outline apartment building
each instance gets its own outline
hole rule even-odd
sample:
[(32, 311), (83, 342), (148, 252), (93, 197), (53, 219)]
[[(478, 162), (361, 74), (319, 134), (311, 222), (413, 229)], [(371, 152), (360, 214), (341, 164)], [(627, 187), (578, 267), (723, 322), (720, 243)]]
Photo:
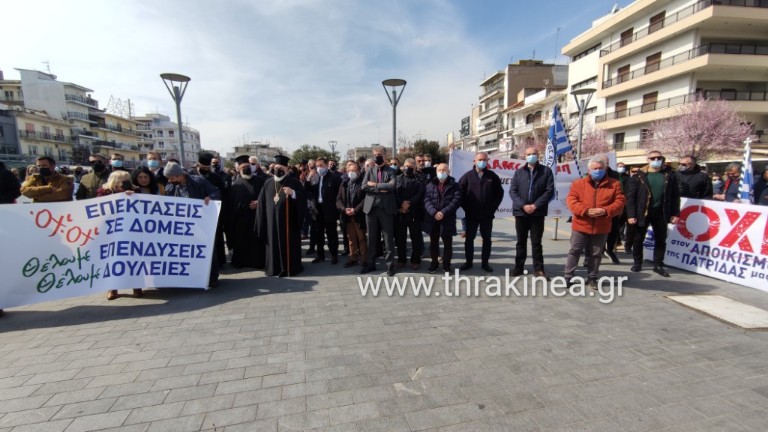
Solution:
[(140, 163), (141, 159), (139, 148), (138, 125), (137, 121), (112, 114), (103, 112), (93, 112), (90, 117), (96, 124), (92, 126), (91, 131), (96, 134), (96, 139), (92, 143), (93, 153), (100, 153), (108, 157), (115, 152), (123, 155), (126, 167), (134, 167)]
[(595, 125), (604, 130), (620, 157), (643, 153), (642, 148), (653, 122), (675, 115), (676, 109), (700, 96), (729, 100), (739, 113), (752, 123), (759, 138), (768, 125), (768, 3), (764, 0), (638, 0), (595, 21), (590, 29), (573, 39), (561, 51), (571, 58), (569, 74), (570, 90), (591, 86), (597, 90), (588, 110), (593, 110)]
[(253, 142), (234, 146), (233, 151), (226, 155), (227, 159), (232, 160), (241, 155), (257, 156), (262, 164), (267, 164), (271, 163), (276, 155), (281, 154), (291, 156), (280, 147), (272, 147), (270, 143), (264, 143), (260, 141), (251, 141)]
[(501, 151), (507, 153), (515, 146), (514, 121), (508, 108), (524, 103), (525, 98), (540, 91), (550, 89), (563, 88), (567, 85), (568, 75), (568, 66), (547, 64), (539, 60), (521, 60), (514, 64), (507, 65), (506, 69), (496, 72), (481, 83), (482, 91), (476, 113), (471, 116), (475, 119), (476, 131), (472, 136), (472, 142), (469, 149), (476, 151), (496, 152)]
[[(136, 122), (136, 134), (141, 158), (145, 158), (148, 151), (154, 150), (159, 152), (164, 161), (170, 158), (180, 159), (179, 130), (178, 125), (170, 120), (167, 115), (156, 113), (151, 113), (141, 117), (135, 117), (130, 120)], [(200, 131), (185, 125), (182, 127), (185, 158), (185, 162), (190, 165), (196, 162), (201, 148)]]
[(518, 95), (519, 102), (511, 106), (504, 111), (506, 129), (504, 133), (510, 137), (502, 138), (503, 142), (497, 154), (502, 157), (520, 157), (526, 146), (546, 143), (552, 118), (552, 110), (555, 105), (565, 106), (567, 93), (563, 87), (559, 89), (522, 89)]

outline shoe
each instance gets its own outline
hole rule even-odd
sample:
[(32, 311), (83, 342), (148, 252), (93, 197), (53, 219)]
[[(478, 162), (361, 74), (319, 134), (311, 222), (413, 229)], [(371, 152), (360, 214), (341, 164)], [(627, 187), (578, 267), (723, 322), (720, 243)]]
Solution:
[(278, 274), (279, 279), (280, 278), (283, 278), (288, 276), (288, 275), (287, 271), (283, 271)]
[(361, 268), (360, 274), (365, 274), (376, 271), (376, 269), (375, 265), (366, 265), (368, 266), (363, 266), (362, 270)]
[(596, 278), (589, 278), (586, 283), (587, 287), (592, 288), (590, 289), (597, 290), (598, 288), (598, 284)]
[(620, 263), (620, 261), (616, 255), (614, 251), (610, 251), (606, 250), (605, 252), (606, 254), (613, 264), (619, 265)]
[(341, 252), (340, 255), (343, 256), (347, 256), (349, 255), (349, 251), (345, 250)]
[(486, 272), (491, 273), (493, 272), (493, 268), (487, 263), (483, 263), (485, 264), (482, 264), (482, 269)]
[(317, 257), (310, 262), (314, 264), (316, 263), (319, 263), (323, 261), (324, 261), (324, 257), (321, 257), (319, 256)]
[(466, 232), (462, 232), (460, 235), (461, 238), (466, 238), (466, 234), (467, 236)]
[(391, 277), (395, 276), (395, 265), (393, 264), (388, 267), (387, 274), (390, 278)]
[(524, 273), (523, 269), (520, 269), (516, 268), (512, 270), (511, 275), (511, 276), (515, 277), (516, 276), (520, 276), (524, 274)]
[(469, 262), (465, 262), (460, 268), (461, 271), (465, 271), (471, 269), (473, 266), (473, 264)]
[(437, 270), (439, 268), (439, 264), (436, 262), (432, 262), (429, 268), (428, 267), (428, 271), (430, 274), (434, 274)]
[(631, 267), (631, 271), (636, 273), (641, 271), (641, 265), (639, 264), (635, 264)]
[(315, 254), (315, 249), (313, 248), (311, 248), (307, 250), (306, 253), (307, 256)]
[(218, 287), (219, 282), (217, 281), (219, 280), (214, 280), (209, 282), (208, 288), (214, 288)]
[(582, 266), (585, 268), (588, 268), (589, 266), (589, 260), (587, 259), (585, 259)]
[(108, 299), (106, 300), (113, 300), (117, 298), (118, 298), (118, 291), (116, 290), (109, 290), (106, 298)]
[(419, 270), (420, 268), (420, 263), (412, 263), (411, 265), (411, 269), (415, 271)]
[(397, 269), (401, 269), (405, 267), (406, 263), (404, 262), (397, 262), (396, 267)]
[(334, 256), (336, 255), (332, 256), (331, 260), (331, 264), (333, 264), (334, 265), (338, 263), (338, 256)]
[(133, 297), (136, 298), (142, 298), (144, 295), (142, 289), (133, 289)]
[(343, 268), (348, 268), (353, 267), (358, 265), (358, 262), (356, 261), (347, 261), (343, 266)]
[(302, 235), (301, 238), (302, 240), (306, 240), (310, 238), (309, 237), (308, 235)]
[(658, 274), (663, 277), (670, 277), (669, 273), (667, 272), (663, 266), (654, 266), (652, 271)]
[(534, 276), (538, 277), (542, 277), (546, 279), (544, 280), (550, 280), (550, 279), (545, 273), (543, 270), (538, 270), (534, 272)]
[(453, 274), (453, 271), (450, 265), (446, 266), (447, 265), (443, 265), (443, 267), (442, 267), (444, 272), (449, 274)]

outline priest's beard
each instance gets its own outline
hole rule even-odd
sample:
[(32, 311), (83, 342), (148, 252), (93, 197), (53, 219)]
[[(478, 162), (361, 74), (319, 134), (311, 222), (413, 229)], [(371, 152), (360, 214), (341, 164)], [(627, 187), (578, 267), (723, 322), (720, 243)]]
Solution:
[(252, 176), (253, 175), (249, 174), (242, 173), (240, 174), (243, 179), (248, 180), (252, 178)]

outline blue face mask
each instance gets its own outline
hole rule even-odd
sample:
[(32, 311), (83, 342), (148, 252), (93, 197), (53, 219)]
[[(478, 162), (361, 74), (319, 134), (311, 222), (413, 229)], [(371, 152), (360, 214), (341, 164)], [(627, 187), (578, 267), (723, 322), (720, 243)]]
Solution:
[(662, 167), (663, 161), (661, 160), (654, 160), (650, 161), (650, 167), (654, 169), (658, 169)]
[(530, 164), (534, 164), (538, 162), (538, 155), (533, 154), (531, 155), (527, 155), (526, 158), (526, 162)]
[(392, 167), (390, 168), (397, 170), (398, 168), (399, 167), (395, 164), (393, 164), (389, 166)]
[(600, 181), (605, 176), (606, 172), (606, 170), (602, 170), (598, 169), (599, 170), (591, 170), (590, 173), (590, 177), (595, 181)]
[(476, 167), (481, 170), (483, 170), (487, 167), (487, 163), (485, 160), (481, 160), (476, 163)]
[(154, 169), (159, 167), (160, 163), (158, 160), (149, 160), (147, 163), (148, 167)]
[(121, 160), (112, 160), (111, 163), (112, 166), (116, 168), (120, 168), (123, 167), (123, 161)]
[(317, 171), (320, 176), (324, 176), (327, 172), (327, 168), (323, 167), (324, 168), (318, 168)]
[(624, 174), (626, 172), (626, 168), (624, 167), (619, 167), (618, 166), (617, 171), (620, 174)]
[(437, 178), (441, 181), (443, 181), (447, 179), (448, 175), (447, 173), (443, 172), (438, 172), (437, 174)]

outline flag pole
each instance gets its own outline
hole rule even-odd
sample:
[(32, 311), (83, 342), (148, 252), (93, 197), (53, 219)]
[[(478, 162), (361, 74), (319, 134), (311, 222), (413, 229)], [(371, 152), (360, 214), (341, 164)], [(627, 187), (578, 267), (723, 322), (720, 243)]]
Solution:
[(286, 224), (286, 258), (287, 272), (287, 276), (291, 276), (290, 269), (290, 238), (289, 231), (290, 227), (289, 210), (289, 203), (288, 196), (289, 195), (285, 194)]

